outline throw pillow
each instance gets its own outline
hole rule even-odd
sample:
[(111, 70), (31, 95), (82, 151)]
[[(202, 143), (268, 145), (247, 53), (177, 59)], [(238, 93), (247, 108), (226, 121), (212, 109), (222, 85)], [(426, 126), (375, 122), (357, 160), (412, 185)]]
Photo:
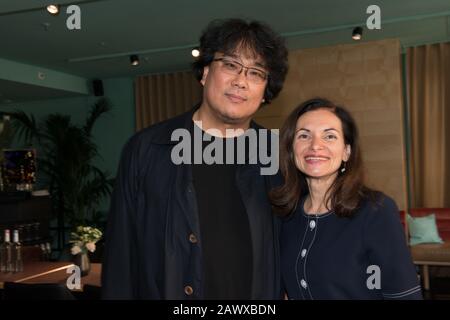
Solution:
[(414, 245), (422, 243), (443, 243), (443, 241), (439, 236), (436, 223), (435, 215), (434, 213), (423, 217), (411, 217), (408, 213), (407, 220), (410, 237), (410, 245)]

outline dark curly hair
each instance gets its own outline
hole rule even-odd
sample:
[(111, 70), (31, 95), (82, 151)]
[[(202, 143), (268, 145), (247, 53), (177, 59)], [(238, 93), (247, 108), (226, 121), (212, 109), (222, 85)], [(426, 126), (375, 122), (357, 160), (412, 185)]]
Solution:
[(225, 54), (231, 54), (239, 48), (245, 49), (262, 58), (269, 72), (268, 82), (264, 94), (265, 103), (269, 103), (278, 95), (282, 88), (288, 68), (287, 57), (288, 53), (283, 39), (278, 35), (269, 27), (261, 22), (253, 21), (249, 22), (239, 19), (229, 19), (225, 20), (215, 20), (210, 23), (204, 31), (200, 39), (200, 55), (193, 64), (193, 70), (196, 78), (200, 81), (202, 78), (204, 67), (210, 65), (214, 58), (215, 52), (221, 52)]

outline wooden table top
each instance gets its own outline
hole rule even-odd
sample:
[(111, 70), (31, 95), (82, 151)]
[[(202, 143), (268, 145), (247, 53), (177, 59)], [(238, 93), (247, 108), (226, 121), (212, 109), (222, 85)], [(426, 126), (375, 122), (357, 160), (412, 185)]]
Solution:
[[(58, 283), (65, 284), (72, 273), (67, 273), (69, 267), (73, 266), (73, 262), (35, 262), (24, 265), (24, 271), (19, 273), (0, 273), (0, 290), (5, 282), (36, 283)], [(101, 284), (101, 263), (91, 263), (91, 270), (88, 275), (80, 278), (81, 284), (81, 289), (86, 284), (100, 286)]]

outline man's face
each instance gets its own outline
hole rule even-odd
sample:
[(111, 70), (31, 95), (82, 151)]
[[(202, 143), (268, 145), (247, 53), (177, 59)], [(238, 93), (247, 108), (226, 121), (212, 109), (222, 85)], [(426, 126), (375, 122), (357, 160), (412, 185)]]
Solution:
[[(202, 106), (209, 109), (208, 111), (215, 117), (224, 123), (229, 124), (239, 124), (248, 122), (259, 107), (262, 102), (267, 83), (267, 79), (258, 79), (258, 75), (268, 74), (268, 70), (264, 67), (264, 63), (260, 57), (252, 57), (252, 55), (245, 54), (240, 50), (236, 50), (235, 54), (226, 55), (219, 53), (215, 53), (215, 59), (225, 59), (223, 60), (214, 61), (209, 65), (204, 68), (203, 76), (201, 82), (204, 87), (203, 96), (203, 102)], [(238, 74), (234, 74), (229, 70), (235, 67), (241, 70), (241, 65), (256, 69), (249, 69), (245, 68)]]

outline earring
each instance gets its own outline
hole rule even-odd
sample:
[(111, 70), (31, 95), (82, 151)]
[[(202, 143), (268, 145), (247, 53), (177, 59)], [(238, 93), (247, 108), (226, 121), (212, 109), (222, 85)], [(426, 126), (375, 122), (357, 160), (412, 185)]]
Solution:
[(265, 103), (265, 99), (263, 97), (262, 102), (263, 103)]
[(344, 173), (346, 170), (346, 162), (343, 162), (343, 166), (340, 171), (342, 172), (340, 173)]

